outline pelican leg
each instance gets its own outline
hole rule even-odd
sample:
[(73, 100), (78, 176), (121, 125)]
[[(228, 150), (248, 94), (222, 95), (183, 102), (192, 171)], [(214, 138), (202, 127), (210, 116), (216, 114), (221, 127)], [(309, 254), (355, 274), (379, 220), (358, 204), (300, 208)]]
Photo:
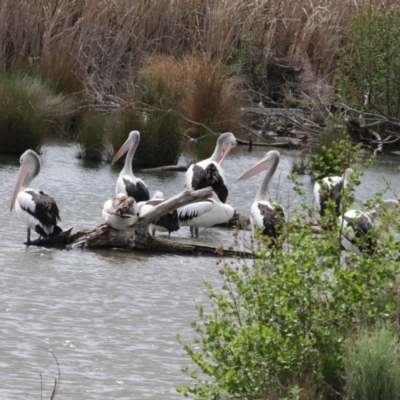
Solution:
[(198, 238), (199, 236), (199, 230), (196, 226), (196, 228), (194, 228), (195, 238)]
[(155, 234), (156, 230), (154, 229), (152, 229), (152, 235), (155, 236)]
[(39, 238), (35, 240), (31, 241), (30, 237), (31, 229), (29, 228), (27, 228), (27, 241), (23, 243), (27, 245), (37, 245), (39, 242), (41, 238), (41, 236), (39, 236)]
[(194, 236), (194, 227), (190, 227), (190, 232), (192, 239)]
[(170, 239), (171, 232), (169, 230), (168, 233), (168, 238)]

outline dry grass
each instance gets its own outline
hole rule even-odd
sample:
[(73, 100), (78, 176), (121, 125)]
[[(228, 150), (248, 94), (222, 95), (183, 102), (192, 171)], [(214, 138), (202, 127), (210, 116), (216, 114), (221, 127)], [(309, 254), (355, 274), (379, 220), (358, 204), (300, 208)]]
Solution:
[(111, 2), (107, 0), (97, 1), (40, 0), (33, 2), (21, 0), (3, 0), (0, 6), (0, 64), (18, 69), (33, 66), (42, 70), (42, 74), (55, 81), (64, 91), (83, 93), (90, 102), (101, 104), (112, 96), (117, 96), (133, 90), (136, 73), (146, 64), (148, 59), (157, 55), (173, 55), (177, 57), (189, 54), (201, 54), (218, 63), (229, 65), (232, 61), (232, 49), (246, 50), (249, 63), (260, 67), (260, 90), (268, 90), (268, 70), (275, 62), (302, 68), (303, 74), (301, 89), (307, 89), (312, 96), (320, 96), (326, 82), (330, 82), (335, 69), (336, 42), (360, 8), (370, 7), (383, 11), (397, 6), (397, 0), (346, 0), (335, 2), (324, 0), (285, 0), (278, 2), (271, 0), (229, 0), (222, 2), (195, 0), (162, 0), (150, 2), (146, 0)]

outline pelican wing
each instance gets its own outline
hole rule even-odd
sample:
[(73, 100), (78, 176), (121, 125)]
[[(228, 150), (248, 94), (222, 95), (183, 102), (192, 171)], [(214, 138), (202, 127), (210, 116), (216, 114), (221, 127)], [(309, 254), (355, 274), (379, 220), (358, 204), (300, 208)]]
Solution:
[[(61, 221), (58, 207), (53, 197), (50, 196), (41, 191), (37, 192), (32, 190), (25, 190), (20, 197), (20, 204), (21, 208), (36, 218), (45, 226), (49, 226), (56, 225), (57, 221)], [(26, 196), (27, 194), (29, 198)]]
[(186, 222), (191, 219), (199, 217), (205, 213), (206, 213), (212, 210), (213, 206), (213, 202), (209, 201), (203, 201), (201, 202), (193, 203), (180, 208), (178, 208), (178, 217), (180, 222)]

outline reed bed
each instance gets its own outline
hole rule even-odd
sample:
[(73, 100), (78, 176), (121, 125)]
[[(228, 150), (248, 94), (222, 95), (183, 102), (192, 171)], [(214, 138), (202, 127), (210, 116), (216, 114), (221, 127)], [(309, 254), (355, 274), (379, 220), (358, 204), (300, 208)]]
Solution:
[(275, 62), (301, 68), (303, 72), (301, 88), (316, 96), (332, 78), (335, 70), (336, 45), (343, 31), (361, 8), (369, 7), (382, 11), (394, 8), (398, 3), (394, 0), (345, 0), (338, 2), (323, 0), (285, 0), (278, 2), (271, 0), (229, 0), (222, 2), (207, 0), (162, 0), (150, 2), (146, 0), (92, 1), (39, 0), (34, 2), (19, 0), (3, 0), (0, 9), (0, 23), (3, 28), (0, 33), (0, 63), (5, 66), (19, 69), (33, 67), (40, 69), (66, 91), (71, 92), (79, 91), (94, 103), (104, 101), (105, 97), (133, 91), (136, 74), (146, 64), (148, 59), (157, 55), (173, 55), (177, 57), (188, 54), (205, 54), (212, 60), (218, 60), (229, 66), (234, 60), (233, 51), (245, 51), (248, 66), (257, 66), (260, 79), (258, 90), (269, 90), (268, 70)]
[[(338, 2), (323, 0), (228, 0), (221, 2), (209, 0), (162, 0), (150, 2), (146, 0), (94, 1), (38, 0), (34, 2), (19, 0), (3, 0), (0, 5), (0, 64), (4, 70), (22, 72), (41, 79), (74, 102), (75, 121), (85, 121), (84, 110), (90, 109), (100, 113), (114, 114), (128, 108), (137, 109), (145, 103), (151, 106), (158, 122), (161, 114), (171, 109), (182, 117), (176, 127), (179, 132), (198, 140), (211, 132), (233, 131), (239, 135), (244, 125), (239, 112), (241, 105), (274, 97), (278, 93), (280, 103), (290, 106), (300, 98), (322, 103), (329, 102), (336, 76), (337, 47), (351, 23), (361, 10), (372, 9), (378, 12), (385, 12), (399, 7), (396, 0), (345, 0)], [(198, 148), (201, 153), (210, 153), (212, 139), (206, 139)], [(282, 66), (290, 72), (281, 72)]]

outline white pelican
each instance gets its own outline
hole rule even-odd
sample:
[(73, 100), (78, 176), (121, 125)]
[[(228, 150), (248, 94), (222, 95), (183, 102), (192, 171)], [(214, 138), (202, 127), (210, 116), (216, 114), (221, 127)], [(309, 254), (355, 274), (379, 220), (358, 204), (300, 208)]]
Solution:
[(116, 186), (116, 194), (123, 193), (134, 198), (137, 202), (149, 200), (149, 192), (147, 187), (142, 180), (134, 176), (132, 169), (132, 160), (140, 140), (140, 135), (139, 131), (130, 131), (128, 138), (115, 155), (111, 163), (113, 164), (128, 151), (125, 160), (124, 167), (119, 175)]
[(178, 217), (180, 226), (189, 226), (190, 228), (191, 237), (198, 237), (198, 228), (201, 227), (207, 228), (217, 224), (228, 222), (234, 216), (234, 210), (230, 205), (222, 203), (217, 197), (190, 204), (180, 208), (178, 208)]
[(231, 150), (236, 144), (235, 136), (232, 133), (228, 132), (220, 135), (217, 141), (216, 147), (211, 157), (190, 166), (186, 173), (186, 184), (187, 188), (197, 190), (211, 186), (221, 202), (225, 203), (228, 195), (228, 189), (221, 165), (224, 160)]
[(268, 170), (261, 185), (258, 190), (250, 210), (252, 230), (253, 234), (254, 234), (256, 230), (262, 230), (262, 234), (269, 237), (275, 242), (280, 234), (285, 220), (285, 215), (282, 206), (269, 200), (269, 196), (267, 192), (270, 181), (276, 170), (280, 159), (280, 152), (273, 150), (267, 153), (265, 157), (244, 173), (237, 180), (245, 180), (259, 173), (264, 170)]
[(350, 175), (354, 172), (351, 168), (347, 168), (344, 172), (343, 177), (335, 176), (326, 177), (319, 181), (315, 182), (314, 187), (314, 196), (315, 204), (319, 209), (321, 217), (325, 217), (327, 206), (327, 202), (330, 200), (334, 202), (335, 206), (334, 210), (338, 216), (339, 214), (339, 209), (343, 191), (346, 187), (348, 183)]
[(343, 216), (339, 216), (339, 225), (341, 229), (341, 244), (344, 249), (350, 252), (354, 252), (358, 255), (366, 254), (371, 256), (377, 249), (377, 240), (371, 232), (375, 219), (379, 216), (384, 209), (390, 209), (398, 206), (399, 202), (395, 199), (386, 199), (373, 210), (365, 212), (357, 209), (354, 209), (346, 211)]
[[(15, 207), (16, 212), (19, 217), (27, 226), (27, 241), (24, 243), (28, 245), (38, 243), (41, 237), (52, 237), (57, 235), (63, 231), (57, 224), (57, 221), (61, 221), (58, 207), (54, 199), (50, 196), (41, 191), (39, 191), (29, 188), (30, 182), (40, 173), (41, 163), (40, 158), (36, 152), (30, 149), (23, 153), (20, 159), (21, 164), (10, 207), (10, 211)], [(30, 236), (31, 227), (34, 231), (40, 235), (38, 239), (31, 241)]]
[(112, 228), (118, 230), (124, 230), (131, 226), (135, 224), (138, 218), (139, 214), (137, 203), (133, 197), (127, 196), (123, 193), (119, 193), (116, 198), (109, 199), (105, 203), (102, 211), (102, 215), (104, 219), (106, 224)]
[[(168, 232), (168, 238), (170, 238), (170, 233), (179, 230), (179, 226), (177, 210), (174, 210), (158, 218), (151, 223), (149, 227), (152, 232), (153, 236), (155, 236), (155, 231)], [(152, 199), (140, 205), (140, 215), (143, 215), (149, 211), (156, 206), (160, 204), (165, 200), (162, 191), (156, 191), (153, 196)]]

